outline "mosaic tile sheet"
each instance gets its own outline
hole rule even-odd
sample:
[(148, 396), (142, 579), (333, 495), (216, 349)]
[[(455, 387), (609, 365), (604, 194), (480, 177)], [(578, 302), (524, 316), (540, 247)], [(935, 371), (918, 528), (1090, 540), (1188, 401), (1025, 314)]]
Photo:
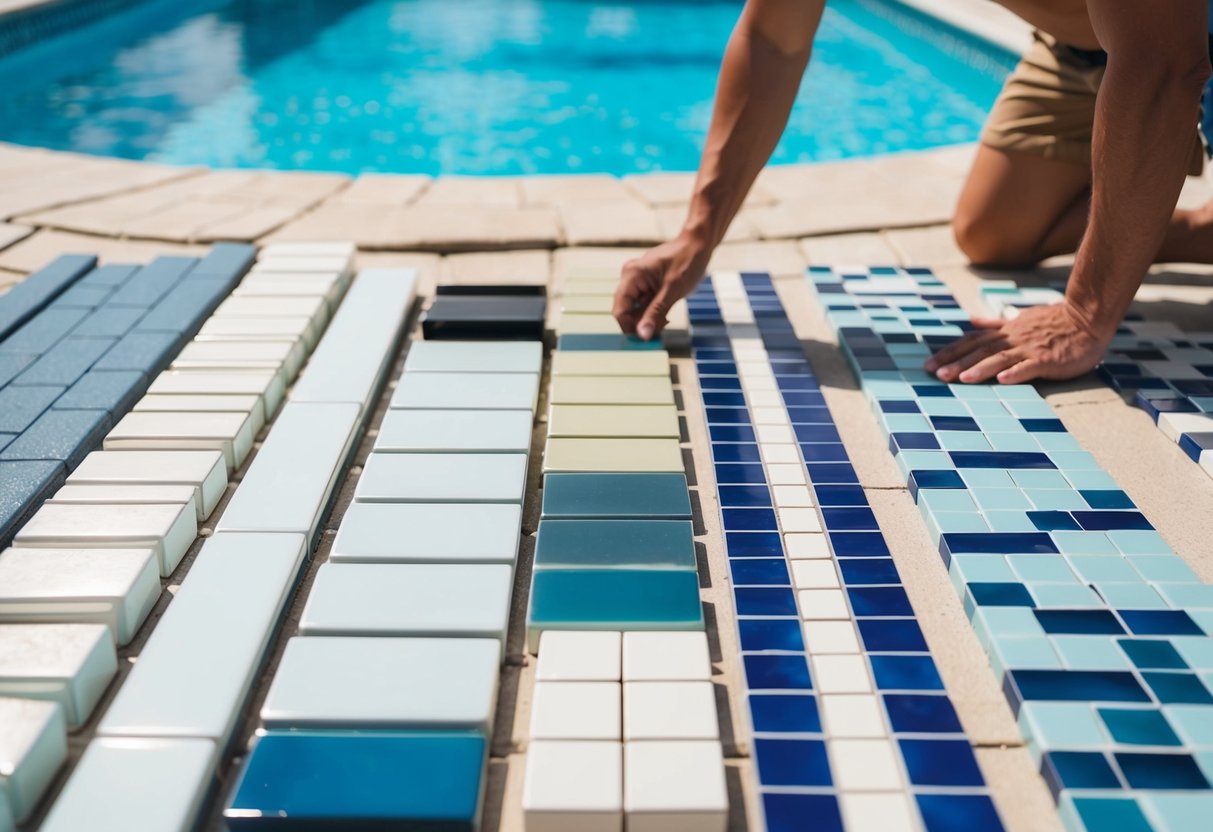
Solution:
[(881, 532), (798, 341), (766, 274), (720, 274), (706, 281), (689, 301), (693, 328), (693, 348), (708, 425), (736, 611), (759, 792), (767, 829), (967, 829), (996, 830), (1002, 828), (970, 745), (942, 683)]
[[(1132, 397), (1135, 404), (1147, 412), (1163, 433), (1213, 477), (1213, 333), (1184, 333), (1171, 323), (1145, 321), (1133, 315), (1119, 328), (1097, 373), (1113, 388)], [(1059, 302), (1064, 298), (1061, 290), (1049, 288), (1020, 288), (1010, 281), (1000, 281), (982, 288), (983, 301), (994, 315), (1009, 317), (1026, 307)]]
[(919, 507), (1034, 754), (1071, 830), (1153, 829), (1183, 832), (1206, 828), (1213, 803), (1213, 586), (1202, 583), (1118, 486), (1078, 444), (1031, 385), (946, 385), (920, 369), (932, 349), (952, 341), (968, 327), (967, 317), (945, 286), (926, 269), (879, 268), (839, 271), (814, 266), (808, 273)]

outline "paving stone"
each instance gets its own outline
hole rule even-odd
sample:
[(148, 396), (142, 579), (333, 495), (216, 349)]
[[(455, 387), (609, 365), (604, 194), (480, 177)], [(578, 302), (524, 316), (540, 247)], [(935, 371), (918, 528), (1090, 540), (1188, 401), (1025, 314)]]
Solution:
[(261, 669), (264, 657), (307, 552), (305, 538), (298, 534), (238, 534), (221, 532), (208, 539), (142, 651), (138, 661), (108, 709), (98, 729), (101, 735), (120, 737), (203, 737), (225, 745), (240, 720), (242, 708)]
[(82, 251), (88, 251), (97, 256), (100, 262), (146, 262), (167, 252), (189, 254), (202, 252), (202, 247), (158, 242), (115, 239), (48, 229), (44, 229), (0, 252), (0, 267), (23, 272), (30, 272), (42, 267), (51, 259), (61, 254)]
[(57, 385), (63, 387), (71, 386), (87, 372), (92, 365), (116, 343), (118, 339), (102, 338), (66, 338), (54, 346), (12, 381), (13, 385)]
[(500, 646), (495, 639), (468, 638), (460, 639), (367, 637), (296, 637), (289, 640), (260, 714), (266, 728), (374, 728), (489, 731), (495, 704)]
[(51, 405), (64, 391), (64, 386), (38, 386), (18, 387), (11, 386), (0, 389), (0, 433), (20, 434), (48, 409)]
[(252, 449), (254, 437), (251, 418), (241, 413), (176, 413), (132, 412), (123, 417), (111, 430), (102, 444), (105, 450), (185, 450), (214, 449), (223, 452), (229, 472), (241, 466)]
[(82, 280), (54, 300), (52, 308), (79, 308), (93, 310), (102, 304), (106, 298), (113, 293), (114, 287), (98, 285), (84, 285)]
[(543, 472), (665, 472), (680, 473), (684, 471), (681, 449), (676, 439), (606, 439), (550, 438), (546, 444), (543, 460)]
[(87, 720), (117, 670), (117, 661), (109, 628), (99, 624), (6, 624), (0, 627), (0, 696), (20, 695), (29, 698), (57, 702), (63, 709), (69, 729), (75, 730)]
[(216, 309), (231, 290), (232, 282), (229, 278), (204, 279), (189, 277), (172, 288), (163, 299), (135, 324), (138, 332), (164, 332), (182, 335), (192, 335), (199, 327), (202, 318)]
[(448, 255), (442, 259), (438, 281), (440, 285), (521, 285), (544, 286), (550, 282), (551, 272), (551, 253), (545, 249), (534, 251), (474, 252)]
[(0, 453), (0, 460), (17, 461), (45, 460), (63, 462), (68, 469), (74, 468), (101, 440), (110, 424), (109, 412), (98, 410), (51, 410), (44, 413), (22, 434)]
[(216, 507), (226, 488), (227, 476), (223, 456), (219, 451), (130, 451), (114, 452), (98, 451), (89, 454), (68, 479), (69, 485), (111, 485), (188, 486), (193, 490), (196, 506), (200, 508), (199, 520), (209, 517)]
[(93, 366), (93, 370), (123, 370), (143, 372), (153, 372), (167, 365), (181, 343), (180, 335), (173, 333), (147, 333), (134, 331), (127, 333), (104, 355)]
[[(53, 403), (56, 410), (104, 410), (114, 414), (128, 411), (146, 388), (147, 378), (143, 373), (135, 371), (106, 371), (96, 370), (90, 372), (76, 382)], [(24, 391), (31, 388), (20, 388)]]
[(77, 286), (101, 287), (113, 290), (124, 284), (139, 271), (140, 266), (132, 264), (109, 264), (96, 267), (78, 281)]
[(355, 236), (360, 249), (378, 250), (387, 249), (451, 252), (479, 250), (552, 248), (564, 240), (557, 213), (549, 207), (517, 207), (490, 205), (417, 204), (403, 208), (374, 211), (379, 226)]
[(551, 405), (674, 405), (673, 386), (668, 377), (644, 376), (610, 377), (600, 376), (562, 376), (553, 378), (549, 393)]
[(109, 304), (116, 306), (126, 306), (149, 309), (157, 305), (198, 262), (197, 258), (170, 256), (158, 257), (126, 281), (109, 299)]
[(36, 359), (36, 355), (13, 354), (0, 352), (0, 385), (5, 385), (14, 378), (26, 367)]
[(389, 410), (381, 423), (374, 449), (379, 452), (510, 452), (527, 454), (530, 449), (532, 429), (532, 416), (528, 411), (418, 410)]
[(349, 186), (334, 196), (333, 200), (341, 202), (358, 203), (367, 203), (375, 205), (403, 205), (413, 201), (434, 181), (431, 177), (422, 175), (373, 174), (360, 174)]
[[(330, 554), (330, 561), (337, 563), (515, 563), (519, 546), (521, 515), (520, 506), (505, 504), (402, 504), (357, 502), (347, 507)], [(401, 535), (395, 532), (403, 528), (409, 529), (409, 534)]]
[(671, 405), (639, 406), (622, 405), (618, 406), (554, 405), (549, 409), (549, 424), (548, 435), (554, 437), (589, 437), (678, 438), (681, 434), (677, 410)]
[(119, 646), (129, 643), (160, 596), (159, 561), (152, 549), (115, 549), (102, 552), (89, 549), (40, 549), (12, 547), (0, 554), (0, 623), (101, 623), (108, 627)]
[(66, 725), (62, 709), (56, 703), (20, 698), (0, 697), (0, 767), (4, 772), (3, 794), (7, 805), (0, 812), (0, 823), (25, 820), (31, 815), (67, 757)]
[(560, 218), (568, 245), (576, 246), (609, 245), (647, 245), (664, 241), (663, 231), (657, 220), (656, 211), (641, 201), (624, 199), (605, 202), (594, 201), (565, 203), (560, 206)]
[(370, 454), (356, 489), (355, 499), (361, 502), (402, 502), (425, 503), (444, 502), (521, 503), (524, 496), (527, 465), (527, 456), (523, 454), (472, 454), (377, 453)]
[(633, 518), (683, 520), (691, 519), (691, 507), (686, 479), (683, 474), (589, 473), (553, 473), (544, 476), (542, 514), (545, 519), (624, 519)]
[(538, 400), (539, 378), (536, 374), (458, 373), (404, 373), (391, 399), (390, 407), (394, 409), (468, 409), (472, 410), (507, 409), (534, 411)]
[(36, 357), (46, 352), (70, 332), (89, 314), (89, 310), (74, 308), (47, 309), (23, 325), (7, 338), (0, 343), (0, 354)]
[(453, 373), (458, 372), (483, 373), (538, 373), (542, 370), (543, 358), (543, 346), (541, 342), (507, 341), (459, 342), (455, 341), (441, 342), (419, 341), (410, 344), (404, 367), (405, 373), (426, 372)]
[[(45, 267), (31, 274), (13, 289), (5, 293), (0, 304), (0, 342), (4, 341), (20, 327), (35, 316), (49, 303), (68, 289), (81, 277), (96, 265), (96, 258), (88, 255), (65, 255), (58, 258)], [(15, 242), (8, 238), (8, 243)]]
[(428, 207), (438, 205), (470, 206), (475, 205), (515, 206), (521, 205), (522, 193), (520, 187), (521, 179), (513, 177), (443, 176), (431, 181), (417, 201), (421, 205)]
[[(893, 265), (903, 262), (897, 250), (880, 233), (863, 232), (851, 234), (831, 235), (804, 238), (800, 242), (800, 247), (808, 261), (813, 264), (845, 266), (849, 264), (870, 264)], [(920, 261), (909, 261), (916, 264)]]

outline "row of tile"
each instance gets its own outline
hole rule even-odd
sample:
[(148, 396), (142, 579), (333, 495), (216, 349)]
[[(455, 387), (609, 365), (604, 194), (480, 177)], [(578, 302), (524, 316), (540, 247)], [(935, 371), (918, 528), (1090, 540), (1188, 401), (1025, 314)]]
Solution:
[(732, 583), (756, 765), (757, 784), (767, 828), (779, 830), (811, 810), (822, 829), (895, 830), (964, 828), (999, 829), (1000, 823), (969, 744), (943, 686), (888, 549), (798, 341), (767, 275), (714, 274), (691, 298), (693, 355), (700, 378)]
[(1201, 828), (1213, 803), (1213, 620), (1213, 588), (1201, 583), (1115, 483), (1065, 430), (1056, 415), (1031, 386), (946, 385), (921, 369), (932, 348), (953, 340), (968, 327), (968, 319), (944, 285), (923, 269), (813, 270), (809, 274), (931, 532), (978, 635), (1016, 713), (1024, 735), (1060, 805), (1063, 821), (1072, 829), (1152, 828), (1181, 831)]
[(15, 530), (127, 411), (206, 317), (225, 298), (248, 268), (255, 250), (250, 246), (221, 244), (203, 258), (162, 257), (144, 267), (113, 265), (95, 268), (95, 257), (65, 256), (31, 278), (31, 289), (0, 305), (0, 318), (8, 315), (7, 335), (0, 341), (0, 543), (6, 544)]
[[(559, 344), (559, 350), (569, 349), (568, 344), (583, 338), (596, 338), (619, 339), (619, 327), (612, 313), (615, 294), (619, 284), (619, 270), (614, 268), (596, 268), (583, 266), (568, 269), (559, 291), (552, 327), (559, 338), (566, 339)], [(689, 336), (689, 319), (686, 303), (680, 300), (670, 309), (660, 343), (671, 349), (686, 348)]]
[[(480, 815), (487, 751), (506, 636), (542, 350), (539, 341), (424, 341), (411, 344), (393, 399), (355, 489), (355, 500), (342, 519), (329, 561), (319, 567), (302, 613), (298, 636), (289, 640), (260, 714), (261, 726), (225, 813), (229, 829), (314, 828), (323, 822), (342, 829), (373, 812), (380, 824), (398, 826), (428, 822), (452, 829), (476, 829)], [(515, 382), (527, 396), (470, 407), (452, 399), (482, 377)], [(420, 401), (413, 392), (426, 385), (444, 401)], [(300, 779), (311, 784), (307, 795), (295, 788)]]

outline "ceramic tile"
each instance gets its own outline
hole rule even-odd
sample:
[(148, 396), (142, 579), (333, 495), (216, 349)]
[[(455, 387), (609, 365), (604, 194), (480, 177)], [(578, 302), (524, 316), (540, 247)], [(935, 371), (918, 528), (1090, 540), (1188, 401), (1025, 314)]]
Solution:
[(619, 439), (548, 438), (544, 454), (544, 473), (559, 472), (596, 472), (682, 473), (684, 469), (681, 449), (676, 439)]
[(467, 454), (373, 453), (368, 459), (354, 495), (359, 502), (411, 502), (422, 503), (445, 502), (521, 503), (524, 495), (527, 458), (524, 454)]
[(616, 377), (581, 375), (568, 375), (559, 377), (553, 377), (549, 392), (549, 400), (554, 405), (616, 405), (657, 406), (674, 404), (673, 387), (669, 379), (653, 376), (624, 376)]
[(592, 740), (619, 741), (621, 734), (621, 685), (617, 682), (563, 681), (538, 681), (534, 687), (528, 736), (532, 741), (555, 740)]
[(626, 742), (641, 740), (719, 740), (715, 693), (713, 686), (710, 682), (681, 682), (627, 682), (623, 687), (623, 737)]
[(721, 746), (717, 741), (638, 741), (624, 745), (624, 808), (630, 832), (656, 832), (669, 829), (724, 830), (727, 825), (728, 803)]
[(302, 534), (239, 534), (220, 532), (208, 539), (141, 652), (138, 660), (100, 723), (99, 734), (117, 737), (205, 737), (224, 745), (228, 741), (258, 672), (307, 550)]
[(132, 451), (112, 452), (98, 451), (88, 455), (68, 478), (68, 485), (101, 485), (188, 486), (193, 490), (196, 502), (200, 509), (200, 518), (209, 517), (217, 505), (227, 485), (227, 475), (223, 455), (217, 451)]
[(127, 414), (110, 431), (103, 443), (104, 450), (218, 450), (223, 453), (229, 472), (241, 466), (251, 451), (255, 435), (252, 428), (252, 420), (243, 413), (165, 413), (140, 412)]
[(75, 730), (88, 719), (118, 668), (112, 637), (108, 628), (100, 624), (48, 624), (6, 624), (0, 627), (0, 696), (16, 695), (56, 702), (63, 708), (69, 729)]
[(549, 410), (548, 435), (552, 437), (582, 437), (679, 438), (681, 433), (676, 409), (671, 405), (643, 406), (621, 406), (553, 405)]
[(552, 377), (639, 376), (669, 378), (670, 370), (668, 353), (661, 351), (612, 351), (604, 352), (582, 351), (556, 351), (552, 358)]
[(264, 404), (258, 395), (145, 395), (132, 406), (132, 412), (189, 413), (230, 412), (248, 414), (254, 434), (259, 434), (265, 423), (266, 415)]
[(203, 325), (196, 336), (197, 340), (214, 341), (245, 341), (249, 340), (292, 341), (301, 340), (308, 350), (315, 348), (318, 335), (314, 322), (308, 317), (224, 317), (212, 316)]
[(550, 630), (544, 633), (540, 641), (536, 677), (537, 681), (618, 681), (622, 679), (621, 661), (622, 637), (619, 632), (563, 631)]
[(417, 341), (409, 346), (404, 368), (406, 373), (415, 372), (436, 372), (449, 373), (460, 372), (496, 374), (501, 373), (522, 373), (537, 374), (542, 370), (543, 356), (543, 346), (541, 342), (510, 341), (504, 342), (483, 341), (469, 342), (445, 341), (441, 342)]
[(0, 341), (5, 340), (42, 310), (52, 301), (92, 270), (96, 264), (96, 258), (88, 255), (64, 255), (57, 258), (48, 265), (34, 272), (6, 294), (3, 307), (0, 311)]
[(542, 520), (539, 525), (534, 556), (534, 569), (618, 568), (629, 569), (674, 569), (694, 571), (697, 566), (691, 521), (641, 520)]
[(66, 484), (58, 489), (48, 502), (59, 504), (101, 504), (116, 505), (169, 504), (188, 505), (201, 522), (202, 518), (196, 504), (194, 488), (183, 485), (168, 485), (162, 486), (137, 484), (131, 485), (112, 485)]
[(307, 356), (302, 341), (193, 341), (186, 345), (173, 361), (171, 368), (175, 370), (220, 370), (241, 369), (271, 371), (282, 371), (286, 379), (294, 379)]
[(0, 792), (6, 805), (0, 816), (11, 815), (10, 820), (25, 821), (33, 812), (42, 796), (51, 784), (58, 770), (67, 761), (67, 735), (63, 711), (56, 703), (22, 698), (0, 697), (0, 767), (4, 772)]
[(267, 414), (274, 413), (282, 399), (285, 389), (282, 379), (274, 373), (253, 371), (168, 371), (160, 374), (149, 386), (148, 393), (154, 395), (254, 395), (260, 396)]
[(612, 742), (533, 742), (528, 746), (522, 800), (522, 808), (527, 832), (562, 832), (573, 828), (587, 832), (623, 832), (623, 745)]
[(421, 372), (404, 374), (391, 398), (391, 409), (526, 410), (534, 413), (538, 401), (539, 376), (531, 374), (503, 374)]
[(438, 295), (422, 318), (423, 336), (428, 340), (444, 339), (463, 340), (491, 340), (514, 339), (537, 341), (542, 339), (546, 314), (546, 298), (541, 297), (486, 295), (459, 296)]
[(699, 632), (626, 632), (623, 637), (623, 678), (625, 682), (654, 681), (672, 682), (677, 681), (709, 681), (712, 673), (709, 651), (706, 635)]
[(552, 473), (544, 477), (542, 511), (544, 519), (626, 519), (633, 518), (679, 520), (691, 520), (691, 508), (685, 476), (681, 474), (587, 473)]
[[(330, 560), (337, 563), (494, 563), (513, 564), (517, 556), (520, 535), (521, 511), (519, 504), (404, 504), (355, 502), (347, 508), (330, 554)], [(409, 529), (408, 535), (398, 534), (399, 529)]]
[(15, 546), (32, 548), (105, 549), (150, 549), (156, 556), (161, 576), (170, 575), (195, 539), (198, 527), (196, 515), (188, 505), (178, 504), (141, 505), (71, 504), (48, 503), (36, 512), (14, 539)]
[(104, 551), (61, 549), (35, 549), (15, 547), (0, 553), (0, 623), (100, 623), (108, 626), (119, 646), (129, 643), (160, 596), (159, 562), (154, 551), (147, 549), (116, 549)]

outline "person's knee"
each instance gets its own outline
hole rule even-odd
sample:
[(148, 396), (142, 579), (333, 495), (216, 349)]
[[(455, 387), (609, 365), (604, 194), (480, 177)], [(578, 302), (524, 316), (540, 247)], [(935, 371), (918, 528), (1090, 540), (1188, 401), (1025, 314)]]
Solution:
[(1033, 265), (1039, 260), (1030, 244), (1016, 239), (1007, 232), (1007, 226), (987, 214), (958, 210), (952, 221), (952, 231), (958, 247), (973, 266), (996, 268), (1011, 268)]

